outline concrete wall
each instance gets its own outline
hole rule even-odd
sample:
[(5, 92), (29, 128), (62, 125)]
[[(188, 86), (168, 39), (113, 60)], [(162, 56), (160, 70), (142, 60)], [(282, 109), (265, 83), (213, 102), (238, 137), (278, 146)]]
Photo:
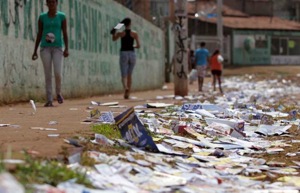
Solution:
[(297, 64), (300, 65), (300, 56), (271, 56), (271, 64), (278, 65), (291, 65), (289, 64), (293, 65)]
[[(143, 90), (156, 88), (160, 88), (164, 82), (164, 59), (163, 32), (155, 26), (113, 1), (109, 0), (59, 0), (59, 10), (66, 12), (68, 25), (70, 54), (69, 58), (65, 59), (63, 69), (63, 95), (67, 98), (88, 96), (119, 92), (122, 92), (122, 89), (119, 66), (119, 55), (120, 41), (113, 42), (109, 33), (110, 29), (117, 23), (125, 17), (132, 17), (132, 28), (138, 32), (141, 42), (141, 48), (137, 50), (138, 60), (133, 75), (133, 90)], [(32, 61), (31, 56), (33, 51), (37, 28), (37, 18), (42, 11), (47, 11), (44, 0), (0, 0), (0, 7), (0, 103), (23, 101), (30, 99), (42, 100), (45, 96), (44, 85), (44, 74), (42, 64), (40, 60)]]
[[(250, 34), (235, 34), (233, 38), (233, 64), (236, 65), (263, 65), (270, 64), (270, 56), (271, 56), (270, 52), (270, 48), (267, 44), (267, 46), (263, 48), (259, 48), (255, 47), (255, 34), (254, 32)], [(259, 34), (261, 35), (265, 38), (266, 38), (265, 34)]]

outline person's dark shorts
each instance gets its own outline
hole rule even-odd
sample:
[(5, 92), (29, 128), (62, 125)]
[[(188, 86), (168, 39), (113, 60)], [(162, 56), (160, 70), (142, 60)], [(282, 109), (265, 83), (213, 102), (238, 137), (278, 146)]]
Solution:
[(212, 75), (221, 76), (222, 75), (222, 71), (220, 70), (213, 70), (211, 71)]

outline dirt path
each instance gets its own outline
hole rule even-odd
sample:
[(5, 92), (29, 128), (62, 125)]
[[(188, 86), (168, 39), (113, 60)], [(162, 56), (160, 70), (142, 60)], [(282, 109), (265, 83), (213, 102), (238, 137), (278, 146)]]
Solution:
[[(42, 103), (36, 103), (37, 112), (33, 114), (33, 109), (29, 102), (25, 104), (19, 104), (0, 107), (0, 124), (10, 124), (13, 126), (5, 127), (0, 127), (1, 152), (5, 151), (9, 148), (18, 152), (23, 149), (25, 149), (39, 152), (41, 156), (45, 156), (52, 157), (57, 155), (61, 150), (61, 146), (69, 146), (63, 140), (63, 139), (72, 137), (92, 134), (90, 125), (80, 123), (87, 118), (89, 114), (87, 107), (91, 106), (89, 102), (94, 101), (103, 103), (107, 102), (118, 101), (119, 105), (134, 106), (140, 104), (145, 104), (145, 100), (153, 101), (157, 95), (166, 95), (173, 94), (172, 84), (169, 84), (167, 90), (159, 90), (133, 93), (132, 95), (138, 98), (135, 100), (124, 100), (122, 94), (107, 96), (102, 96), (90, 98), (78, 99), (66, 99), (62, 105), (55, 103), (55, 107), (45, 108)], [(101, 111), (106, 111), (110, 110), (117, 113), (123, 111), (127, 108), (118, 108), (110, 109), (104, 106), (93, 106), (93, 107), (99, 109)], [(32, 127), (54, 128), (58, 131), (33, 130)], [(59, 137), (48, 137), (48, 134), (59, 134)], [(56, 121), (58, 123), (53, 125), (48, 123)]]
[[(87, 109), (90, 105), (90, 101), (105, 102), (119, 101), (119, 105), (125, 105), (129, 107), (144, 104), (150, 101), (156, 101), (156, 96), (172, 95), (174, 94), (172, 82), (171, 84), (167, 84), (168, 89), (164, 90), (159, 90), (131, 93), (138, 99), (132, 100), (124, 100), (122, 94), (80, 99), (66, 99), (62, 105), (55, 103), (53, 108), (45, 108), (42, 103), (37, 103), (37, 112), (33, 115), (33, 109), (29, 103), (17, 104), (9, 105), (0, 107), (0, 124), (11, 124), (11, 126), (5, 127), (0, 127), (0, 134), (1, 152), (4, 153), (11, 149), (17, 154), (24, 149), (39, 152), (39, 155), (43, 157), (56, 157), (62, 149), (62, 146), (71, 147), (67, 144), (62, 139), (78, 136), (92, 135), (91, 126), (86, 124), (81, 124), (81, 122), (89, 116)], [(287, 74), (295, 77), (297, 73), (300, 73), (300, 67), (282, 67), (256, 67), (240, 68), (225, 70), (225, 75), (239, 75), (248, 73), (256, 73), (285, 75)], [(107, 107), (96, 107), (101, 111), (105, 111), (110, 110), (116, 113), (124, 111), (127, 108), (116, 108), (110, 109)], [(33, 130), (32, 127), (54, 128), (58, 131)], [(190, 92), (196, 92), (197, 84), (192, 85), (194, 86), (190, 86)], [(59, 137), (48, 137), (48, 134), (59, 134)], [(172, 99), (160, 101), (161, 102), (174, 102)], [(49, 123), (54, 121), (58, 123), (54, 125), (49, 125)], [(207, 79), (206, 82), (211, 80)]]

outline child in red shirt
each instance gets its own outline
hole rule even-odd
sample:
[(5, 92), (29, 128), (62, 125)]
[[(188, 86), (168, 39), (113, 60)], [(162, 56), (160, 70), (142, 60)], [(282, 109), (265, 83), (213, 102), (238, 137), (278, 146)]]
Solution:
[(211, 57), (210, 60), (210, 66), (211, 72), (213, 76), (213, 83), (214, 92), (216, 89), (216, 79), (218, 80), (219, 88), (219, 89), (222, 95), (223, 93), (223, 89), (222, 91), (221, 83), (222, 67), (223, 58), (220, 54), (220, 52), (219, 50), (215, 50), (215, 51)]

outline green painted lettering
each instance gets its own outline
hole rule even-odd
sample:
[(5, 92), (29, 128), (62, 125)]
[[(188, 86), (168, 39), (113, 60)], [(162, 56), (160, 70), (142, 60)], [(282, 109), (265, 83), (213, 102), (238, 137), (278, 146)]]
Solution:
[(8, 35), (8, 31), (10, 24), (8, 13), (8, 0), (1, 0), (0, 4), (1, 8), (1, 15), (3, 26), (3, 33), (4, 35)]
[(83, 49), (86, 51), (88, 51), (88, 24), (87, 20), (88, 20), (87, 8), (85, 4), (83, 4), (82, 10), (82, 14), (83, 30), (83, 35), (82, 39), (83, 43)]
[(90, 29), (94, 29), (90, 31), (91, 35), (90, 33), (90, 43), (91, 51), (95, 53), (97, 53), (97, 47), (96, 45), (98, 41), (98, 27), (97, 29), (98, 24), (97, 11), (95, 9), (91, 9), (91, 15), (90, 22), (91, 20), (90, 26), (94, 26), (96, 27)]
[[(32, 1), (28, 1), (25, 3), (24, 12), (24, 32), (23, 37), (24, 39), (28, 39), (28, 38), (33, 41), (34, 40), (33, 35), (32, 23), (31, 16), (32, 5)], [(19, 23), (18, 18), (17, 16), (16, 19), (16, 23)], [(18, 32), (16, 30), (16, 36), (18, 36)], [(15, 27), (16, 28), (18, 28), (17, 24)], [(17, 11), (16, 13), (18, 13)]]
[[(76, 40), (76, 48), (77, 50), (81, 50), (82, 48), (82, 27), (81, 22), (77, 22), (75, 27), (76, 31), (76, 36), (75, 34)], [(82, 14), (80, 13), (82, 13), (81, 8), (81, 2), (79, 1), (75, 1), (75, 15), (76, 21), (81, 21)]]
[(34, 4), (36, 5), (35, 8), (35, 14), (34, 12), (35, 18), (35, 26), (34, 24), (35, 28), (35, 35), (37, 32), (38, 27), (37, 29), (38, 23), (39, 13), (39, 9), (37, 8), (39, 8), (38, 4), (38, 0), (35, 0)]
[(98, 21), (101, 21), (96, 24), (98, 25), (96, 25), (99, 30), (99, 32), (98, 30), (99, 34), (97, 34), (98, 38), (98, 40), (97, 44), (99, 53), (103, 52), (102, 51), (102, 41), (103, 33), (103, 29), (101, 25), (102, 21), (102, 15), (100, 11), (98, 11)]
[(74, 38), (73, 33), (75, 23), (74, 25), (74, 23), (73, 14), (72, 16), (74, 5), (73, 7), (74, 2), (73, 0), (69, 0), (69, 32), (68, 36), (69, 34), (70, 49), (74, 49), (75, 47), (74, 42)]

